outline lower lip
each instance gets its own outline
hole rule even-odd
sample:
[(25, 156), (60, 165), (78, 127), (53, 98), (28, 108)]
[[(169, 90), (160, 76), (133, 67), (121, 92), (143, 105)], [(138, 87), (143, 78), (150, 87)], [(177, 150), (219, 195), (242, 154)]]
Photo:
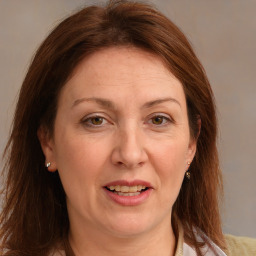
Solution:
[(147, 190), (142, 192), (138, 195), (134, 196), (121, 196), (112, 192), (111, 192), (105, 188), (104, 189), (107, 194), (114, 202), (124, 206), (134, 206), (139, 205), (145, 202), (150, 195), (152, 191), (152, 188), (147, 189)]

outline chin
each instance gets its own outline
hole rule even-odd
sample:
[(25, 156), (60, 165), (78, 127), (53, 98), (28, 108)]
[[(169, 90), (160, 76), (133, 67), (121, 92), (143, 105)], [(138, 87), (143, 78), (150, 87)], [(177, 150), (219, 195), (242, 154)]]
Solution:
[(129, 215), (125, 215), (119, 216), (114, 218), (114, 219), (111, 225), (110, 223), (109, 231), (119, 237), (131, 237), (139, 235), (151, 229), (153, 225), (152, 224), (152, 220), (150, 220), (150, 218), (141, 215), (137, 213), (138, 214)]

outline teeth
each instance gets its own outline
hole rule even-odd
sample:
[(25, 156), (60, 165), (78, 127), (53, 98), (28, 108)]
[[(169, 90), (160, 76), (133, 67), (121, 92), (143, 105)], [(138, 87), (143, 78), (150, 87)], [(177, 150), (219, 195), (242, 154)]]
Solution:
[(118, 192), (114, 191), (114, 193), (119, 195), (122, 196), (135, 196), (140, 194), (140, 192), (130, 193), (126, 193)]
[(133, 186), (129, 188), (129, 192), (137, 192), (137, 186)]
[(112, 191), (124, 193), (128, 194), (131, 193), (142, 192), (140, 191), (144, 189), (147, 187), (142, 185), (132, 186), (123, 186), (117, 185), (115, 186), (108, 186), (108, 189)]
[[(121, 186), (120, 188), (121, 192), (129, 192), (129, 187), (127, 186)], [(131, 192), (132, 192), (132, 191), (131, 190)]]

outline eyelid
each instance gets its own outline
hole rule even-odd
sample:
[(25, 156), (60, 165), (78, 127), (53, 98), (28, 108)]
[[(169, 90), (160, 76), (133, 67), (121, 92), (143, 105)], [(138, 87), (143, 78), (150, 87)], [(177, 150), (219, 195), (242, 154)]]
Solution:
[(157, 116), (164, 117), (168, 119), (173, 120), (173, 118), (169, 115), (171, 114), (168, 114), (160, 112), (155, 112), (151, 114), (150, 113), (149, 118), (152, 118)]

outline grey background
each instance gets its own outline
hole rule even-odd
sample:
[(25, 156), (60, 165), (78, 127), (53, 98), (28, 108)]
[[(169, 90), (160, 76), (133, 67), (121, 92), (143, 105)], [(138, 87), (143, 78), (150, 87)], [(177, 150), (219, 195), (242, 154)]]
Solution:
[[(206, 70), (216, 96), (220, 128), (219, 146), (222, 170), (224, 174), (225, 194), (225, 200), (222, 208), (223, 226), (225, 232), (237, 235), (256, 236), (256, 160), (256, 88), (255, 84), (256, 64), (256, 0), (250, 0), (151, 0), (155, 5), (175, 22), (186, 34), (194, 47)], [(31, 58), (40, 43), (54, 26), (61, 20), (82, 5), (92, 3), (97, 1), (67, 0), (0, 0), (0, 153), (2, 153), (7, 139), (18, 92)]]

